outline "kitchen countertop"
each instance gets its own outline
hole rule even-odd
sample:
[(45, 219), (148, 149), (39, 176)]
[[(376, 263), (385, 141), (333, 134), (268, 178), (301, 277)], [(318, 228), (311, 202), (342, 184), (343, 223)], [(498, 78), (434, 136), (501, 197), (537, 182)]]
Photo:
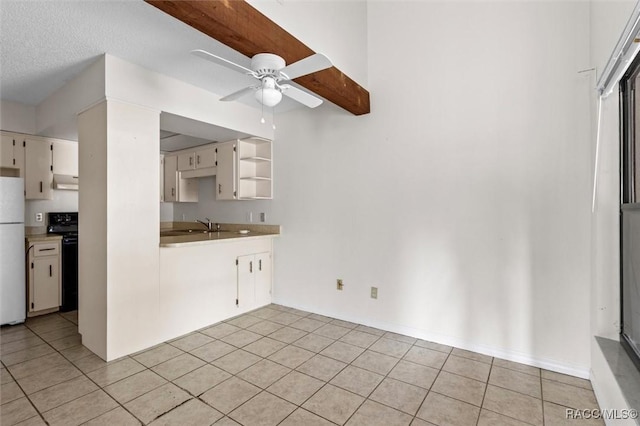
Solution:
[[(182, 231), (193, 228), (193, 223), (189, 222), (178, 222), (171, 224), (174, 226), (162, 226), (160, 232), (160, 247), (177, 247), (208, 244), (224, 242), (229, 242), (241, 240), (251, 240), (277, 237), (280, 233), (280, 225), (253, 225), (231, 224), (220, 224), (222, 230), (210, 232), (196, 228), (192, 233), (185, 233), (181, 235), (166, 235), (173, 233)], [(250, 231), (246, 234), (239, 233), (240, 229), (245, 229)]]
[(62, 239), (62, 236), (60, 235), (41, 233), (35, 233), (33, 234), (25, 234), (25, 239), (30, 243), (38, 242), (53, 241), (58, 241)]

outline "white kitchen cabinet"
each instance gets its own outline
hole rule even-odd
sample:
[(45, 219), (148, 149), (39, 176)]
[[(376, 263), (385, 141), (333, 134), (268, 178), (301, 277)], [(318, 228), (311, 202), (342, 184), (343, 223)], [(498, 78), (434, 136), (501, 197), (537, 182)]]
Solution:
[(51, 141), (52, 143), (52, 158), (53, 174), (67, 175), (72, 176), (78, 176), (78, 143), (73, 141), (55, 139)]
[(164, 155), (164, 202), (198, 202), (198, 183), (197, 179), (187, 179), (181, 178), (178, 168), (179, 156), (175, 155)]
[(237, 269), (237, 307), (243, 311), (254, 309), (271, 303), (271, 257), (269, 252), (260, 253), (240, 256), (238, 256), (236, 261)]
[(216, 148), (217, 162), (216, 185), (216, 200), (233, 200), (237, 199), (236, 181), (237, 176), (236, 171), (236, 141), (231, 141), (218, 144)]
[[(210, 169), (216, 167), (216, 155), (215, 146), (210, 145), (197, 149), (188, 151), (184, 151), (177, 153), (178, 159), (178, 163), (177, 167), (179, 172), (188, 172), (196, 170)], [(191, 173), (189, 177), (198, 177), (211, 175), (215, 175), (215, 169), (209, 170), (204, 173)]]
[(173, 202), (177, 201), (177, 179), (177, 156), (164, 156), (164, 196), (163, 201), (168, 202)]
[(182, 171), (191, 170), (195, 168), (195, 152), (188, 152), (182, 153), (177, 155), (177, 170)]
[(159, 192), (160, 202), (164, 202), (164, 175), (165, 177), (164, 170), (164, 156), (162, 153), (159, 158)]
[(29, 247), (28, 290), (28, 315), (31, 316), (42, 314), (58, 310), (61, 303), (61, 274), (60, 241), (53, 242), (31, 243)]
[(53, 172), (52, 159), (52, 141), (27, 137), (25, 143), (25, 199), (52, 199), (53, 192), (52, 191)]
[(216, 146), (212, 146), (197, 150), (195, 154), (195, 162), (196, 168), (208, 168), (216, 166)]
[[(238, 200), (273, 199), (272, 170), (272, 141), (260, 138), (248, 138), (235, 141), (227, 142), (218, 145), (217, 156), (217, 199), (222, 200), (240, 199)], [(233, 151), (228, 147), (233, 147)]]
[(15, 177), (24, 177), (24, 143), (25, 139), (23, 135), (4, 132), (2, 131), (0, 145), (0, 166), (3, 170), (1, 175), (7, 175)]

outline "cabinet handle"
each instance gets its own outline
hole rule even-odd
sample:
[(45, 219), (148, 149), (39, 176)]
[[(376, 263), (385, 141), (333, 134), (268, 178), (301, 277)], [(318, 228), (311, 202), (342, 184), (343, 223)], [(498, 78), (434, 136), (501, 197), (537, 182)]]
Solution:
[(40, 193), (44, 192), (43, 191), (43, 181), (40, 181)]
[(222, 185), (220, 184), (218, 184), (218, 194), (221, 194), (222, 192)]
[(200, 155), (197, 155), (197, 163), (199, 166), (200, 162)]
[(46, 251), (56, 250), (54, 249), (56, 248), (46, 248), (44, 249), (38, 249), (39, 252)]
[(171, 191), (171, 195), (174, 196), (175, 196), (175, 188), (172, 188)]
[(259, 259), (259, 271), (262, 271), (262, 261), (263, 260)]
[(254, 272), (253, 271), (253, 261), (250, 261), (249, 266), (250, 266), (249, 270), (250, 268), (250, 273)]
[(52, 277), (52, 266), (51, 264), (49, 268), (50, 272), (50, 277)]
[(193, 164), (193, 157), (190, 157), (189, 160), (189, 165), (192, 166)]

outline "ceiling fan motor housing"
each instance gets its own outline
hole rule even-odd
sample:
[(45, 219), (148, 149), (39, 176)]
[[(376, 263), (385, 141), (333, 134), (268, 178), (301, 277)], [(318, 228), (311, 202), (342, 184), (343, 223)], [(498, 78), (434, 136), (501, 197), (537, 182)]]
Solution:
[(261, 53), (253, 56), (251, 60), (251, 69), (261, 76), (266, 75), (277, 76), (279, 71), (286, 66), (284, 59), (277, 55), (268, 53)]

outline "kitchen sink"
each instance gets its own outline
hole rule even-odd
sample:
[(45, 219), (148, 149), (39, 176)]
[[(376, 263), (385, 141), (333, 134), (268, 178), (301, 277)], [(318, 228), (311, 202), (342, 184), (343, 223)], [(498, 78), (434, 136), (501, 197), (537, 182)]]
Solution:
[(160, 236), (181, 236), (190, 235), (209, 234), (224, 233), (230, 231), (210, 231), (202, 229), (185, 229), (183, 230), (172, 230), (160, 231)]

